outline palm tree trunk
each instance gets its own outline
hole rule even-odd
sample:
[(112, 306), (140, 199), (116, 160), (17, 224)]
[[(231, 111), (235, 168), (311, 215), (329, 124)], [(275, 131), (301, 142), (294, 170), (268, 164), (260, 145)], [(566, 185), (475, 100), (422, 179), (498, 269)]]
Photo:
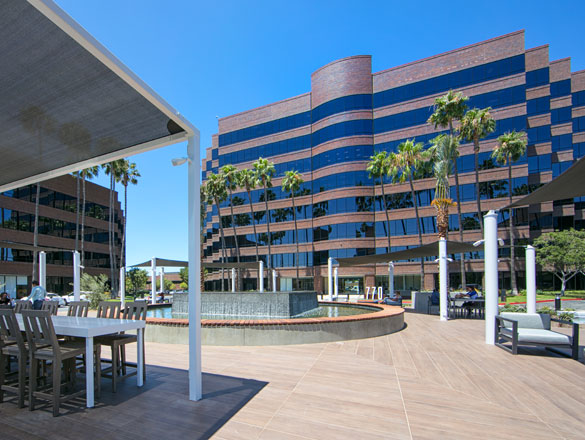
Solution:
[(81, 227), (81, 253), (80, 257), (81, 266), (84, 266), (84, 250), (85, 234), (84, 230), (85, 226), (86, 199), (86, 179), (84, 174), (82, 181), (82, 204)]
[[(415, 209), (416, 220), (417, 224), (417, 231), (419, 239), (419, 246), (423, 245), (422, 237), (422, 233), (420, 225), (420, 221), (418, 203), (415, 194), (412, 176), (410, 173), (409, 178), (411, 193)], [(425, 266), (424, 257), (421, 257), (421, 290), (425, 290), (424, 279), (425, 281)]]
[(387, 234), (388, 248), (388, 252), (391, 252), (391, 235), (390, 230), (389, 215), (387, 207), (385, 192), (384, 187), (384, 183), (383, 176), (380, 176), (381, 183), (381, 187), (383, 202), (383, 209), (385, 213), (387, 226)]
[(474, 149), (475, 171), (476, 200), (478, 217), (480, 225), (480, 229), (483, 237), (483, 224), (482, 219), (481, 200), (479, 178), (479, 148), (480, 150), (479, 143), (479, 139), (474, 139)]
[(114, 270), (113, 266), (114, 262), (113, 243), (113, 212), (113, 185), (114, 177), (112, 168), (110, 176), (110, 184), (109, 205), (108, 228), (109, 247), (110, 265), (111, 294), (113, 298), (114, 286)]
[[(459, 182), (458, 167), (457, 162), (457, 158), (454, 158), (453, 162), (454, 168), (455, 183), (457, 203), (457, 207), (459, 230), (459, 234), (460, 242), (463, 242), (463, 229), (461, 209), (460, 189)], [(464, 253), (460, 253), (460, 273), (462, 289), (465, 290), (466, 288), (466, 284), (465, 257)], [(450, 142), (453, 142), (453, 128), (452, 121), (449, 121), (450, 137), (451, 137)]]
[[(216, 203), (218, 210), (219, 224), (220, 230), (220, 234), (222, 245), (222, 250), (223, 262), (226, 263), (226, 250), (225, 239), (220, 208), (220, 203), (218, 199), (216, 197), (215, 202)], [(223, 266), (222, 269), (222, 282), (221, 291), (222, 291), (226, 290), (224, 285), (225, 283), (225, 274)]]
[[(509, 219), (510, 253), (510, 265), (511, 287), (512, 295), (516, 296), (518, 293), (517, 282), (515, 268), (515, 239), (514, 234), (513, 215), (513, 210), (511, 207), (509, 210)], [(509, 195), (509, 199), (510, 205), (512, 202), (512, 166), (511, 159), (512, 158), (508, 157), (508, 177)]]
[(271, 264), (271, 245), (270, 222), (270, 213), (268, 207), (268, 203), (267, 188), (265, 182), (264, 184), (265, 206), (265, 211), (267, 219), (267, 229), (268, 251), (267, 271), (268, 273), (268, 290), (270, 291), (274, 289), (272, 285), (272, 275), (270, 271), (272, 267)]
[(76, 221), (75, 244), (75, 250), (78, 251), (79, 249), (79, 240), (80, 212), (80, 183), (79, 170), (76, 174)]
[(294, 219), (295, 227), (296, 254), (295, 256), (296, 266), (296, 276), (297, 290), (299, 287), (299, 282), (300, 284), (299, 277), (299, 240), (297, 223), (296, 212), (295, 202), (294, 191), (291, 192), (292, 197), (293, 219)]
[[(128, 182), (123, 183), (124, 189), (124, 204), (123, 221), (122, 242), (122, 246), (120, 258), (120, 268), (125, 266), (126, 250), (126, 235), (127, 213), (127, 194)], [(160, 289), (163, 290), (165, 289)]]
[[(230, 187), (229, 193), (230, 195), (230, 206), (232, 226), (235, 244), (236, 252), (236, 259), (237, 263), (240, 263), (240, 253), (237, 234), (233, 209), (233, 193)], [(237, 282), (238, 290), (243, 290), (242, 282), (240, 274), (240, 268), (236, 269), (237, 277)]]
[(253, 204), (250, 190), (247, 190), (248, 195), (250, 204), (250, 210), (254, 233), (255, 238), (256, 258), (256, 262), (259, 262), (258, 238), (256, 229), (256, 225), (254, 215)]
[(34, 249), (33, 254), (32, 281), (37, 280), (37, 275), (38, 253), (37, 249), (38, 243), (38, 232), (39, 214), (40, 192), (40, 183), (37, 183), (36, 188), (35, 211), (34, 225), (33, 242)]

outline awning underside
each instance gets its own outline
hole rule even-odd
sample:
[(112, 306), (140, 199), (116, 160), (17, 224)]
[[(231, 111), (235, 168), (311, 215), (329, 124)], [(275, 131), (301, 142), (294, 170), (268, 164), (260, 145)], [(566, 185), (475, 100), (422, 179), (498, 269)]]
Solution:
[[(385, 263), (423, 257), (438, 256), (439, 242), (438, 241), (418, 247), (389, 253), (354, 257), (350, 258), (337, 258), (336, 260), (340, 267), (344, 267), (364, 265), (368, 264)], [(452, 241), (447, 241), (447, 254), (453, 254), (471, 252), (476, 252), (482, 249), (475, 247), (471, 244)]]
[[(156, 266), (159, 267), (188, 267), (188, 261), (176, 260), (171, 260), (159, 258), (155, 258)], [(133, 267), (151, 267), (151, 260), (132, 266)]]
[(184, 130), (59, 27), (25, 0), (0, 0), (0, 51), (2, 58), (0, 65), (0, 173), (0, 186), (165, 137)]

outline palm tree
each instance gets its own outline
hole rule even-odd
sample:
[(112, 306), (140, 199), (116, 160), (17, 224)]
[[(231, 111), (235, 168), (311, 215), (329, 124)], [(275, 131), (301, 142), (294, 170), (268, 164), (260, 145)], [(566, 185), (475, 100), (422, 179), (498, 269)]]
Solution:
[(270, 276), (271, 262), (271, 245), (270, 222), (270, 212), (268, 208), (268, 188), (272, 188), (272, 178), (275, 173), (275, 169), (274, 164), (266, 159), (260, 157), (258, 160), (253, 163), (254, 171), (256, 179), (261, 183), (264, 189), (265, 212), (267, 219), (267, 232), (268, 252), (267, 271), (269, 275), (268, 278), (268, 289), (270, 290), (273, 288), (272, 283), (272, 276)]
[[(235, 220), (233, 208), (234, 204), (233, 197), (233, 192), (237, 187), (237, 178), (238, 172), (237, 168), (230, 164), (221, 167), (220, 173), (226, 182), (226, 187), (229, 193), (231, 220), (236, 252), (236, 259), (237, 263), (240, 263), (240, 253)], [(243, 285), (240, 274), (240, 270), (238, 267), (237, 274), (238, 290), (242, 290)]]
[[(220, 204), (227, 199), (227, 195), (226, 180), (219, 175), (211, 173), (207, 178), (207, 181), (205, 187), (207, 202), (210, 204), (215, 203), (217, 207), (218, 213), (219, 223), (221, 242), (223, 262), (226, 263), (226, 247)], [(222, 285), (221, 290), (224, 290), (224, 270), (222, 267)]]
[(482, 218), (481, 201), (479, 185), (479, 163), (480, 139), (484, 138), (495, 131), (496, 123), (490, 113), (491, 107), (480, 109), (475, 108), (467, 111), (461, 122), (460, 133), (460, 138), (469, 142), (473, 142), (474, 146), (475, 174), (476, 200), (478, 217), (482, 234), (483, 236), (483, 225)]
[(127, 160), (123, 160), (120, 163), (120, 181), (124, 188), (124, 209), (123, 224), (122, 247), (120, 258), (120, 267), (125, 266), (126, 246), (126, 233), (127, 217), (128, 213), (127, 208), (127, 189), (129, 184), (137, 185), (139, 176), (141, 177), (135, 163), (131, 163)]
[(283, 180), (282, 185), (282, 189), (287, 192), (290, 192), (292, 200), (293, 217), (295, 225), (296, 256), (296, 267), (297, 289), (299, 288), (299, 240), (297, 222), (296, 214), (295, 197), (295, 193), (300, 190), (300, 187), (304, 181), (301, 174), (296, 171), (287, 171)]
[(115, 255), (115, 235), (114, 226), (115, 214), (114, 210), (115, 204), (115, 184), (121, 180), (121, 171), (124, 160), (120, 159), (115, 161), (104, 164), (102, 167), (105, 173), (110, 176), (109, 215), (108, 220), (110, 259), (111, 282), (112, 292), (112, 296), (117, 290), (117, 282), (116, 271), (117, 267)]
[[(467, 108), (466, 101), (469, 99), (460, 92), (455, 93), (451, 90), (445, 95), (435, 99), (434, 112), (427, 121), (436, 127), (449, 128), (449, 137), (454, 138), (454, 122), (462, 119)], [(453, 141), (449, 143), (456, 149), (449, 149), (449, 153), (453, 154), (452, 160), (455, 179), (456, 197), (458, 202), (460, 202), (460, 189), (457, 163), (457, 159), (459, 155), (457, 142)], [(461, 284), (464, 290), (466, 287), (466, 280), (464, 254), (461, 254), (460, 263)], [(459, 230), (460, 241), (463, 242), (463, 234), (461, 208), (461, 203), (457, 203), (457, 207)]]
[(72, 173), (76, 180), (76, 219), (75, 242), (75, 251), (79, 251), (79, 243), (80, 221), (80, 186), (81, 188), (80, 181), (80, 170)]
[(92, 179), (98, 176), (99, 172), (99, 166), (94, 166), (80, 171), (79, 173), (82, 179), (82, 202), (81, 225), (81, 266), (84, 266), (84, 258), (85, 226), (86, 199), (86, 179)]
[(255, 240), (256, 256), (256, 262), (260, 261), (259, 260), (258, 239), (256, 228), (256, 222), (254, 216), (253, 203), (252, 198), (251, 191), (254, 190), (259, 183), (257, 178), (254, 172), (248, 169), (244, 169), (239, 171), (238, 176), (238, 186), (246, 190), (249, 199), (250, 213), (251, 219), (253, 226)]
[(384, 177), (390, 175), (395, 172), (395, 168), (397, 161), (397, 156), (393, 153), (388, 154), (386, 151), (381, 151), (370, 157), (370, 161), (367, 166), (367, 170), (369, 174), (369, 177), (374, 179), (379, 178), (380, 180), (382, 195), (383, 210), (386, 216), (387, 237), (388, 247), (388, 252), (391, 252), (391, 243), (390, 224), (386, 198), (384, 187)]
[[(20, 112), (19, 119), (25, 130), (37, 136), (39, 152), (38, 153), (41, 160), (44, 152), (44, 145), (45, 137), (54, 134), (56, 130), (56, 122), (39, 107), (35, 106), (30, 106)], [(40, 182), (36, 184), (35, 211), (34, 221), (33, 244), (34, 248), (33, 255), (32, 280), (37, 280), (38, 250), (37, 252), (38, 240), (39, 206), (40, 202)]]
[[(422, 142), (415, 144), (414, 140), (408, 140), (398, 145), (398, 169), (400, 173), (399, 179), (401, 183), (408, 179), (415, 210), (418, 238), (419, 236), (419, 246), (423, 246), (422, 237), (422, 232), (420, 224), (420, 219), (417, 199), (415, 194), (413, 182), (413, 175), (420, 171), (426, 159)], [(425, 268), (424, 263), (424, 258), (421, 258), (421, 289), (424, 289)]]
[[(526, 153), (526, 136), (524, 132), (520, 132), (512, 131), (498, 137), (497, 145), (491, 156), (499, 163), (508, 165), (508, 178), (509, 202), (511, 205), (513, 196), (512, 185), (512, 163), (520, 159)], [(515, 255), (513, 217), (513, 209), (510, 208), (509, 217), (510, 255), (511, 288), (513, 296), (518, 294), (515, 269)]]
[(437, 212), (437, 227), (439, 239), (446, 239), (448, 234), (449, 222), (449, 208), (458, 204), (450, 198), (450, 191), (449, 176), (452, 170), (454, 151), (458, 148), (456, 138), (442, 134), (431, 140), (432, 146), (429, 150), (429, 158), (433, 167), (433, 174), (436, 181), (434, 198), (431, 203), (435, 208)]

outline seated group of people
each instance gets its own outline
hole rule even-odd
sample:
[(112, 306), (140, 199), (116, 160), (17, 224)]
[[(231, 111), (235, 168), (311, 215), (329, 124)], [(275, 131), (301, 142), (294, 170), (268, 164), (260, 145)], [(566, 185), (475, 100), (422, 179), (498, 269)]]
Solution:
[[(43, 302), (45, 301), (46, 295), (47, 293), (45, 288), (39, 285), (39, 282), (35, 280), (32, 283), (32, 287), (31, 294), (27, 297), (22, 298), (22, 300), (27, 300), (33, 303), (33, 310), (41, 310)], [(14, 306), (13, 301), (10, 297), (7, 292), (0, 293), (0, 305)]]

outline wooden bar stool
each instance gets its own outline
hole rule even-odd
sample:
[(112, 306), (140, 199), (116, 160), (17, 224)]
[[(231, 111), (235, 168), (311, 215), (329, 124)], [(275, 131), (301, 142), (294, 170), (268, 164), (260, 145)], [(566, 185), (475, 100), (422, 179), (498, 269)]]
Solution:
[[(3, 395), (5, 390), (18, 394), (18, 404), (19, 408), (23, 408), (24, 404), (26, 377), (26, 367), (28, 355), (28, 350), (21, 333), (15, 314), (12, 310), (4, 309), (0, 309), (0, 403), (3, 402)], [(18, 365), (18, 387), (6, 384), (5, 359), (9, 362), (11, 356), (16, 357)]]

